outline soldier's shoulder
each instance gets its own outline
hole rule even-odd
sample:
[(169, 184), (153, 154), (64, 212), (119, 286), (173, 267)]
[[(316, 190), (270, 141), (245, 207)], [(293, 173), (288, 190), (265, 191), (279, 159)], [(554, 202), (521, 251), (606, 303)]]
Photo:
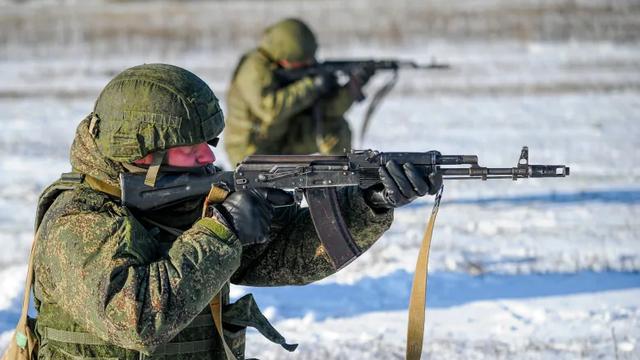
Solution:
[(272, 65), (270, 60), (262, 53), (258, 50), (252, 50), (244, 55), (242, 61), (241, 65), (239, 69), (241, 71), (250, 69), (254, 70), (270, 70)]
[(106, 194), (99, 192), (84, 184), (80, 184), (73, 189), (62, 192), (55, 200), (45, 215), (45, 220), (73, 214), (93, 212), (102, 212), (107, 207), (114, 209), (119, 208), (118, 204), (110, 197)]

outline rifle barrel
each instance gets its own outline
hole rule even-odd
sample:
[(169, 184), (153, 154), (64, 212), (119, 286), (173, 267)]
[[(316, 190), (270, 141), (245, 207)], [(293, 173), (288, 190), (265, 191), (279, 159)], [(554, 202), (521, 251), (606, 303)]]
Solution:
[(523, 166), (507, 168), (491, 168), (474, 166), (467, 168), (445, 168), (441, 167), (437, 170), (445, 179), (475, 179), (479, 178), (484, 180), (491, 179), (498, 179), (511, 178), (514, 180), (521, 178), (564, 177), (570, 175), (570, 168), (563, 165), (529, 165)]

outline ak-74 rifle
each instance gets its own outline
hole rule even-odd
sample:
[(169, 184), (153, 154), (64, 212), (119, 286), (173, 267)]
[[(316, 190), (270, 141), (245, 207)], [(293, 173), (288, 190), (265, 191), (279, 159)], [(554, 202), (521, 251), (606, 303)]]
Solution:
[[(348, 81), (349, 90), (356, 102), (362, 102), (365, 98), (360, 85), (353, 79), (353, 75), (365, 67), (373, 72), (384, 71), (391, 71), (393, 75), (372, 97), (364, 116), (360, 131), (360, 144), (362, 144), (373, 113), (384, 98), (393, 88), (397, 82), (399, 69), (426, 70), (446, 70), (450, 68), (449, 64), (439, 63), (434, 60), (427, 64), (421, 64), (411, 61), (396, 59), (332, 59), (318, 62), (308, 66), (290, 69), (286, 68), (279, 68), (275, 70), (275, 76), (283, 86), (308, 76), (314, 76), (327, 74), (348, 77), (353, 81)], [(313, 114), (316, 130), (316, 136), (319, 142), (322, 136), (322, 126), (321, 122), (322, 116), (319, 109), (315, 108)]]
[[(212, 192), (212, 187), (222, 187), (230, 191), (258, 188), (273, 188), (294, 191), (294, 199), (299, 203), (304, 195), (306, 199), (317, 234), (335, 270), (344, 267), (362, 252), (353, 239), (340, 211), (336, 187), (355, 186), (365, 189), (380, 183), (379, 168), (391, 160), (401, 164), (411, 162), (426, 175), (435, 172), (442, 175), (443, 179), (507, 179), (555, 177), (569, 176), (569, 167), (562, 165), (530, 165), (528, 161), (528, 148), (523, 146), (517, 166), (505, 168), (492, 168), (479, 166), (477, 155), (443, 155), (438, 151), (418, 152), (392, 152), (384, 153), (372, 150), (354, 151), (342, 156), (312, 155), (251, 155), (239, 164), (234, 171), (220, 171), (205, 175), (181, 174), (165, 175), (157, 179), (155, 188), (144, 185), (145, 174), (123, 173), (120, 178), (121, 196), (123, 205), (144, 210), (148, 210), (176, 203), (188, 198), (201, 197)], [(406, 354), (407, 360), (420, 360), (424, 334), (424, 324), (426, 304), (426, 289), (429, 247), (442, 191), (442, 187), (436, 195), (434, 205), (419, 252), (409, 303), (409, 313)]]
[(570, 169), (564, 165), (530, 165), (528, 161), (528, 148), (523, 146), (518, 163), (515, 167), (497, 168), (479, 166), (477, 155), (442, 155), (439, 151), (416, 152), (380, 152), (372, 150), (352, 151), (345, 155), (253, 155), (246, 158), (232, 171), (219, 171), (208, 174), (168, 173), (158, 177), (154, 188), (144, 184), (145, 174), (125, 173), (120, 174), (121, 198), (124, 205), (141, 210), (149, 210), (168, 206), (190, 198), (202, 197), (208, 194), (212, 186), (220, 186), (232, 191), (254, 188), (273, 188), (294, 191), (294, 199), (299, 203), (304, 195), (307, 201), (316, 232), (335, 268), (339, 270), (361, 254), (347, 227), (340, 210), (336, 191), (338, 187), (355, 186), (365, 189), (380, 183), (378, 169), (392, 159), (400, 164), (411, 163), (425, 174), (435, 172), (442, 175), (444, 180), (476, 179), (477, 180), (564, 177), (569, 175)]

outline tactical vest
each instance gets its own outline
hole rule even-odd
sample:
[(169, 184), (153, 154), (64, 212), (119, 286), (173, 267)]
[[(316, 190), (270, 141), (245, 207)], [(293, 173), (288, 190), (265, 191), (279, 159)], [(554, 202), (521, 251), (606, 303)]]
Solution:
[[(40, 302), (37, 292), (34, 297), (38, 316), (35, 327), (40, 347), (38, 359), (82, 359), (107, 360), (124, 359), (128, 360), (145, 359), (229, 359), (223, 348), (222, 342), (215, 327), (210, 308), (206, 307), (192, 322), (168, 343), (159, 346), (150, 356), (111, 344), (92, 334), (86, 332), (61, 308), (55, 304)], [(245, 337), (246, 327), (250, 326), (257, 329), (270, 340), (292, 351), (296, 347), (286, 344), (285, 340), (271, 325), (261, 312), (250, 294), (244, 296), (231, 305), (229, 301), (229, 284), (227, 283), (220, 292), (224, 338), (237, 360), (244, 360)], [(77, 173), (64, 173), (59, 179), (44, 190), (39, 199), (36, 213), (35, 226), (37, 230), (45, 214), (60, 194), (73, 189), (85, 182), (85, 175)]]

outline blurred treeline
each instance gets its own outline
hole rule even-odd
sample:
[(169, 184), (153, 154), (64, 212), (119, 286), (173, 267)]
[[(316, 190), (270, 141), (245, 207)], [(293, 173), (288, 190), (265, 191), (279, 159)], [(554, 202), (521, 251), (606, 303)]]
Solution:
[(534, 42), (609, 42), (635, 43), (640, 39), (640, 0), (493, 0), (489, 1), (363, 0), (306, 0), (172, 1), (52, 1), (0, 0), (0, 60), (5, 59), (79, 54), (92, 57), (137, 53), (143, 54), (154, 53), (161, 55), (189, 52), (252, 47), (265, 26), (285, 16), (303, 17), (317, 31), (323, 48), (347, 48), (363, 44), (385, 46), (421, 46), (431, 41), (444, 40), (450, 43), (461, 42), (510, 41), (521, 43)]

